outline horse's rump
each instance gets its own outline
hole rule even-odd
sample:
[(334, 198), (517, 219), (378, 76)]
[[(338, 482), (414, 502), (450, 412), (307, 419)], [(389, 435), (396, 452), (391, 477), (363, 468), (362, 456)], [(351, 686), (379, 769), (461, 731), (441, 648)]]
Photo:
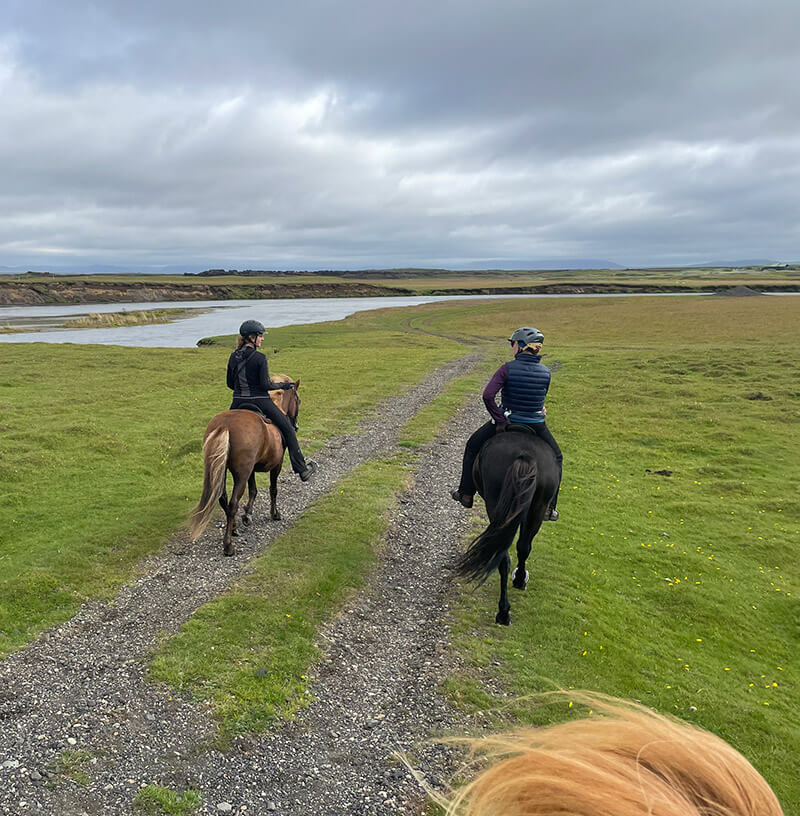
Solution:
[(471, 581), (482, 582), (499, 566), (522, 523), (537, 515), (540, 524), (557, 484), (557, 468), (554, 455), (548, 445), (535, 436), (505, 432), (489, 439), (484, 445), (475, 461), (473, 474), (478, 491), (484, 498), (490, 523), (483, 533), (476, 537), (455, 563), (455, 572)]
[(490, 520), (496, 520), (498, 513), (503, 513), (508, 509), (497, 506), (504, 487), (513, 468), (520, 469), (520, 462), (532, 462), (536, 475), (534, 492), (527, 497), (528, 501), (538, 501), (542, 496), (546, 502), (552, 497), (558, 484), (558, 468), (552, 449), (535, 434), (514, 431), (506, 432), (494, 436), (486, 442), (476, 458), (473, 474), (478, 491), (485, 500)]

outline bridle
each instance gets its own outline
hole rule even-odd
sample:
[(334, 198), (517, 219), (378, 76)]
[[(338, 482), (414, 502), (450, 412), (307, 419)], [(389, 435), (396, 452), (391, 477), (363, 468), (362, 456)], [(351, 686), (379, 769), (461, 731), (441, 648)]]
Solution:
[(288, 389), (294, 393), (295, 406), (294, 415), (286, 414), (296, 432), (298, 428), (297, 417), (299, 413), (299, 408), (301, 401), (299, 395), (295, 389)]

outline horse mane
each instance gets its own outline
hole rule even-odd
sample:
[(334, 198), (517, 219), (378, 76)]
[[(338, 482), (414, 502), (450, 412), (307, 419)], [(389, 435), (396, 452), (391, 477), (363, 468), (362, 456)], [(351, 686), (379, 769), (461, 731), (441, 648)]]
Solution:
[[(282, 407), (283, 390), (279, 389), (268, 391), (271, 400), (280, 408)], [(292, 382), (291, 378), (282, 374), (278, 374), (276, 375), (270, 375), (270, 380), (273, 382)]]
[(782, 809), (769, 785), (742, 755), (722, 739), (705, 730), (639, 705), (585, 692), (570, 695), (599, 713), (576, 721), (468, 741), (475, 755), (490, 763), (477, 777), (447, 800), (437, 797), (449, 816), (655, 816), (782, 816)]

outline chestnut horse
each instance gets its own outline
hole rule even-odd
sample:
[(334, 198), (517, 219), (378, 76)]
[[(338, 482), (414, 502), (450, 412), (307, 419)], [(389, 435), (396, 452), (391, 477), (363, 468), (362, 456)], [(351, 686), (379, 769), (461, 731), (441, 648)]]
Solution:
[[(242, 408), (219, 413), (208, 424), (203, 441), (204, 475), (202, 495), (189, 520), (189, 527), (192, 541), (197, 540), (210, 521), (217, 499), (226, 515), (227, 522), (223, 538), (223, 551), (226, 556), (233, 556), (232, 536), (236, 535), (236, 516), (246, 484), (249, 491), (243, 518), (245, 525), (250, 523), (257, 491), (255, 471), (270, 472), (270, 514), (273, 521), (281, 518), (276, 502), (278, 476), (282, 468), (285, 446), (278, 428), (257, 412)], [(296, 428), (300, 399), (297, 392), (300, 382), (298, 378), (291, 389), (271, 391), (269, 396), (287, 416)], [(230, 501), (227, 496), (226, 483), (228, 469), (234, 478)], [(274, 382), (291, 382), (288, 377), (279, 375), (271, 377)]]

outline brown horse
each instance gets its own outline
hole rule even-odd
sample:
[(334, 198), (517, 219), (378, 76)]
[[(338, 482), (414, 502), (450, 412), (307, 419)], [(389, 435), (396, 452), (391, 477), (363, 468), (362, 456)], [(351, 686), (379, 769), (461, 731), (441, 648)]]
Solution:
[[(208, 525), (217, 499), (226, 515), (227, 523), (223, 539), (224, 556), (233, 556), (232, 536), (236, 535), (236, 516), (246, 484), (249, 491), (243, 518), (245, 525), (250, 523), (257, 491), (255, 471), (270, 472), (270, 515), (273, 520), (280, 520), (281, 516), (277, 508), (277, 479), (282, 467), (285, 448), (279, 429), (264, 419), (259, 413), (245, 409), (234, 409), (217, 414), (208, 424), (203, 441), (204, 477), (202, 494), (188, 521), (192, 540), (196, 540)], [(271, 391), (269, 396), (287, 416), (296, 428), (300, 399), (297, 392), (300, 382), (298, 378), (291, 389)], [(226, 483), (228, 469), (234, 478), (230, 501), (227, 496)], [(274, 382), (291, 382), (288, 377), (279, 375), (271, 377)]]

